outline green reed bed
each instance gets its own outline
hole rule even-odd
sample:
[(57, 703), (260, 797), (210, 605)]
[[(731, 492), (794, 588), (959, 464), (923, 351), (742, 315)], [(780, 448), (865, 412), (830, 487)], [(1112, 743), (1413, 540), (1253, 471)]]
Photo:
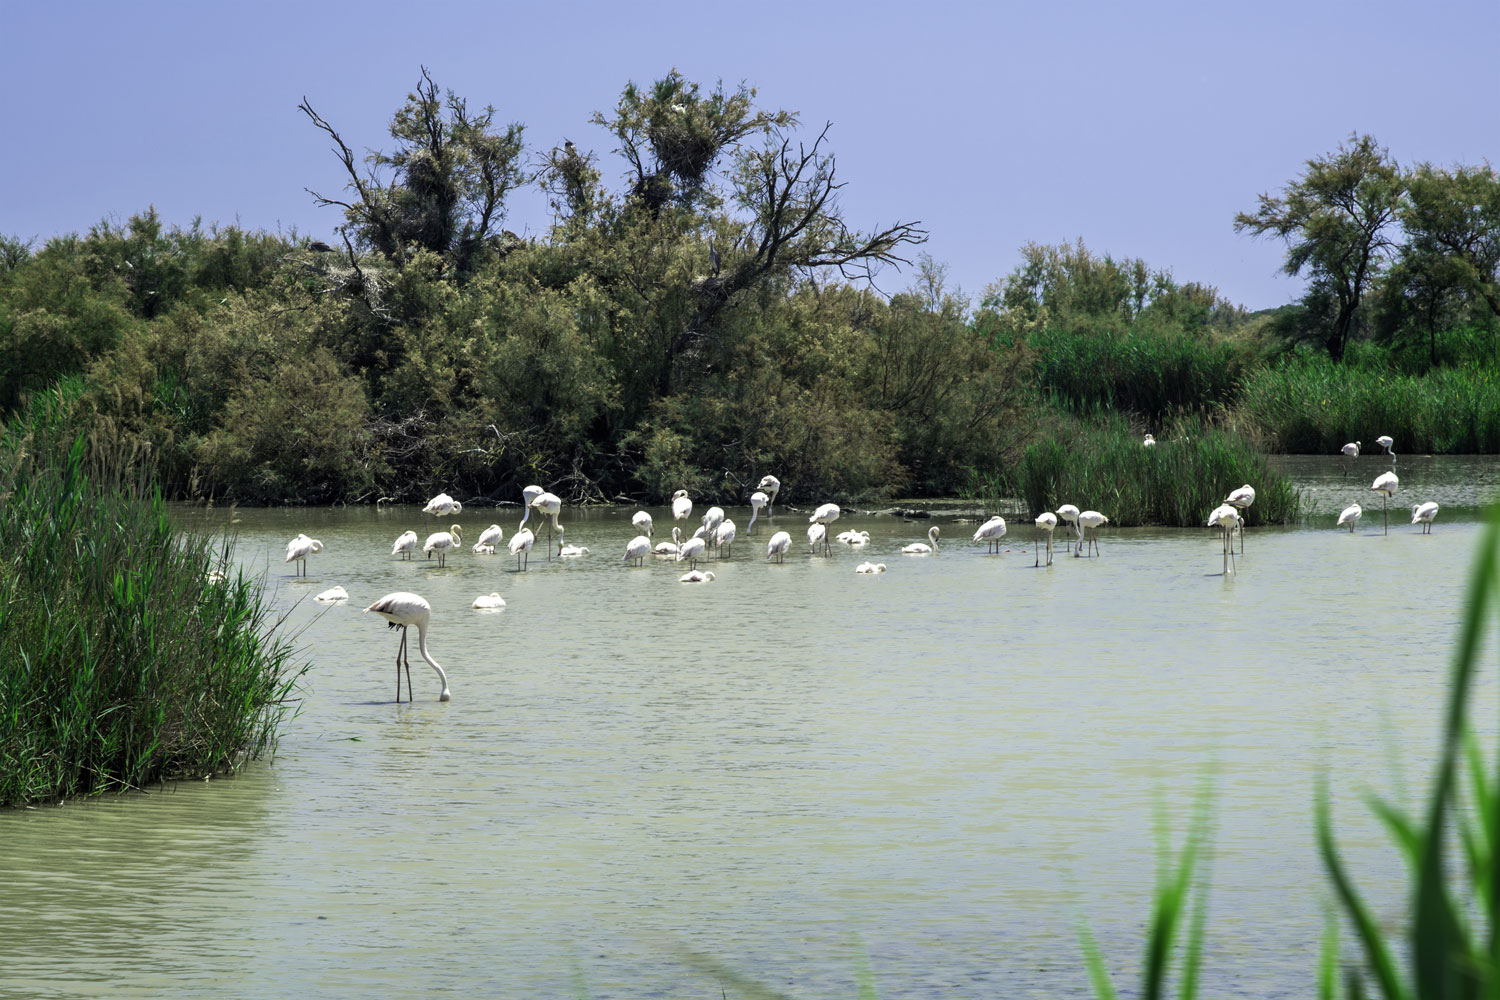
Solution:
[(1258, 448), (1236, 433), (1191, 420), (1158, 434), (1155, 448), (1143, 447), (1142, 434), (1121, 417), (1103, 417), (1091, 422), (1068, 421), (1058, 430), (1029, 447), (1004, 482), (991, 485), (1021, 497), (1032, 514), (1070, 503), (1102, 512), (1117, 526), (1156, 524), (1186, 527), (1201, 526), (1230, 491), (1248, 483), (1257, 490), (1256, 501), (1244, 514), (1249, 525), (1290, 523), (1298, 518), (1300, 497), (1287, 478), (1271, 468)]
[(0, 805), (141, 786), (167, 779), (225, 772), (271, 747), (299, 671), (291, 667), (291, 644), (279, 633), (256, 585), (234, 574), (214, 582), (211, 573), (228, 565), (228, 549), (173, 531), (159, 495), (145, 479), (125, 479), (116, 463), (91, 457), (84, 439), (71, 440), (58, 431), (57, 413), (41, 409), (26, 424), (12, 426), (0, 443)]
[(1358, 440), (1374, 451), (1374, 439), (1383, 434), (1395, 438), (1397, 453), (1500, 453), (1500, 369), (1475, 367), (1435, 369), (1423, 375), (1398, 374), (1387, 369), (1345, 366), (1318, 357), (1260, 371), (1244, 382), (1238, 413), (1264, 431), (1272, 448), (1288, 452), (1336, 454), (1345, 442)]

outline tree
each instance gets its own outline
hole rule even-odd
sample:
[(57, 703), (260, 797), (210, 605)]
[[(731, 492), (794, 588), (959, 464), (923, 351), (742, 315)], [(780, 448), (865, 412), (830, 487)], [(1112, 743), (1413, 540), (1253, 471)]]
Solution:
[[(428, 250), (443, 259), (450, 271), (462, 279), (471, 273), (480, 250), (505, 241), (497, 236), (508, 192), (529, 179), (521, 167), (523, 125), (514, 122), (501, 131), (495, 130), (493, 106), (471, 115), (466, 101), (450, 92), (441, 96), (426, 67), (421, 68), (421, 80), (391, 121), (390, 134), (396, 145), (394, 153), (371, 152), (366, 158), (367, 170), (360, 172), (352, 152), (336, 130), (315, 111), (306, 97), (297, 107), (319, 128), (331, 136), (355, 196), (347, 202), (309, 191), (320, 205), (335, 205), (344, 208), (347, 229), (355, 238), (346, 248), (351, 266), (358, 269), (355, 248), (373, 250), (399, 265), (415, 250)], [(386, 168), (390, 178), (380, 179)]]
[(1302, 177), (1287, 186), (1281, 196), (1260, 195), (1257, 211), (1236, 215), (1235, 230), (1260, 235), (1270, 233), (1283, 239), (1289, 248), (1283, 270), (1290, 275), (1309, 274), (1311, 287), (1305, 301), (1326, 298), (1336, 307), (1324, 334), (1325, 345), (1336, 362), (1342, 360), (1361, 300), (1397, 246), (1391, 236), (1401, 208), (1405, 182), (1399, 167), (1370, 135), (1352, 135), (1334, 154), (1310, 160)]
[(1402, 252), (1403, 260), (1422, 262), (1424, 271), (1442, 271), (1451, 276), (1452, 286), (1484, 303), (1493, 317), (1500, 317), (1500, 206), (1500, 178), (1488, 164), (1481, 167), (1460, 166), (1451, 172), (1422, 163), (1412, 172), (1408, 184), (1408, 195), (1401, 219), (1409, 239)]

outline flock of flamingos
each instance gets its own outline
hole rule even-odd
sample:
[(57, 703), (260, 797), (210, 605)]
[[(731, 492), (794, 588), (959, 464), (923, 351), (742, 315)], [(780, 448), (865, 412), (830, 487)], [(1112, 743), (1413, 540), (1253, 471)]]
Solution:
[[(672, 528), (672, 540), (653, 544), (653, 519), (645, 510), (634, 514), (631, 521), (640, 533), (628, 542), (621, 562), (640, 565), (650, 556), (690, 562), (689, 571), (679, 578), (682, 583), (712, 582), (714, 572), (697, 570), (696, 563), (707, 558), (710, 550), (728, 558), (737, 535), (737, 527), (721, 507), (712, 506), (702, 516), (700, 526), (685, 540), (680, 526)], [(442, 685), (439, 701), (451, 700), (446, 673), (430, 654), (426, 640), (432, 607), (425, 598), (410, 592), (391, 592), (364, 609), (386, 618), (389, 628), (402, 632), (397, 654), (397, 703), (401, 700), (400, 677), (405, 669), (409, 701), (412, 697), (406, 629), (417, 626), (419, 653), (437, 674)], [(548, 559), (555, 537), (561, 559), (586, 555), (589, 549), (563, 543), (564, 527), (558, 522), (562, 499), (537, 485), (523, 489), (525, 515), (507, 546), (521, 570), (527, 564), (538, 534), (526, 525), (533, 511), (546, 520)], [(1053, 534), (1060, 519), (1072, 527), (1075, 539), (1069, 543), (1075, 556), (1098, 553), (1097, 529), (1110, 521), (1104, 514), (1065, 503), (1054, 512), (1045, 512), (1035, 519), (1037, 565), (1041, 566), (1040, 537), (1046, 536), (1046, 566), (1053, 564)], [(1222, 533), (1225, 573), (1232, 572), (1235, 535), (1243, 552), (1243, 511), (1254, 503), (1255, 489), (1247, 483), (1231, 493), (1206, 521)], [(841, 514), (838, 504), (824, 503), (811, 514), (806, 538), (812, 551), (830, 552), (829, 529)], [(427, 536), (421, 550), (444, 566), (447, 553), (461, 546), (461, 525), (455, 525)], [(764, 510), (771, 516), (780, 481), (765, 475), (750, 498), (751, 515), (747, 533)], [(307, 557), (322, 550), (322, 543), (301, 533), (287, 545), (285, 559), (305, 574)], [(999, 515), (987, 519), (972, 535), (973, 544), (984, 543), (995, 553), (1008, 527)], [(504, 537), (500, 524), (492, 524), (480, 534), (471, 551), (492, 556)], [(463, 505), (444, 492), (425, 505), (423, 514), (441, 517), (461, 512)], [(766, 560), (782, 562), (793, 544), (790, 533), (778, 530), (768, 539)], [(1394, 470), (1378, 475), (1369, 489), (1381, 493), (1388, 526), (1388, 501), (1400, 485)], [(1431, 501), (1412, 505), (1412, 521), (1429, 534), (1439, 505)], [(935, 553), (941, 531), (935, 526), (928, 530), (928, 541), (908, 544), (899, 551), (912, 556)], [(395, 540), (392, 555), (413, 559), (419, 539), (415, 532), (408, 530)], [(674, 520), (687, 521), (694, 507), (686, 490), (678, 490), (670, 502)], [(1364, 510), (1355, 503), (1342, 511), (1335, 526), (1353, 531)], [(844, 531), (835, 539), (856, 549), (869, 542), (868, 531)], [(505, 602), (498, 593), (476, 597), (473, 608), (502, 608)], [(320, 602), (335, 602), (349, 599), (341, 586), (316, 595)], [(885, 573), (886, 565), (866, 561), (854, 568), (857, 574)], [(1355, 440), (1340, 449), (1346, 460), (1358, 457), (1362, 444)], [(1396, 462), (1389, 435), (1376, 440)], [(1145, 435), (1144, 447), (1155, 447), (1153, 435)]]

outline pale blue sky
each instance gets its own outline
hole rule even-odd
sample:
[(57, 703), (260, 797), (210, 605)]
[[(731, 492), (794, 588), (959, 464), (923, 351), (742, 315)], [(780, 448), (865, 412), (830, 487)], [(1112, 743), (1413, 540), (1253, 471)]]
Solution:
[[(971, 296), (1016, 265), (1019, 245), (1082, 237), (1095, 250), (1142, 258), (1254, 308), (1283, 304), (1300, 285), (1276, 273), (1282, 249), (1232, 232), (1232, 218), (1354, 131), (1370, 132), (1402, 162), (1500, 162), (1500, 1), (1194, 3), (856, 3), (646, 4), (205, 2), (10, 4), (1, 18), (0, 234), (42, 239), (155, 206), (171, 223), (202, 219), (327, 237), (339, 218), (313, 204), (304, 187), (336, 194), (344, 180), (325, 138), (295, 109), (304, 94), (356, 149), (385, 145), (387, 121), (427, 65), (438, 84), (523, 124), (533, 152), (570, 139), (601, 154), (607, 178), (620, 173), (607, 135), (587, 123), (592, 111), (610, 109), (627, 80), (648, 83), (675, 67), (692, 80), (752, 83), (765, 105), (799, 111), (809, 135), (830, 120), (848, 220), (864, 227), (918, 219), (932, 234), (927, 249)], [(538, 234), (549, 220), (541, 198), (523, 195), (513, 200), (507, 227)], [(887, 274), (881, 287), (901, 288), (907, 277)]]

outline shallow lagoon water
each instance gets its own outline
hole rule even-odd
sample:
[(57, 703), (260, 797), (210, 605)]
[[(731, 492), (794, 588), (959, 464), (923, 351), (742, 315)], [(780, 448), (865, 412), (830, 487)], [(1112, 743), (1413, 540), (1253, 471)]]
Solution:
[[(940, 512), (931, 521), (856, 514), (834, 525), (870, 530), (871, 545), (812, 558), (805, 543), (806, 513), (782, 505), (747, 538), (748, 509), (731, 509), (741, 540), (707, 586), (677, 584), (685, 564), (621, 565), (633, 507), (563, 511), (568, 540), (592, 550), (576, 561), (473, 556), (466, 545), (445, 567), (390, 558), (390, 542), (405, 528), (429, 531), (416, 507), (176, 511), (185, 527), (237, 531), (239, 564), (264, 578), (312, 666), (275, 760), (228, 779), (0, 815), (0, 993), (18, 996), (719, 996), (721, 983), (697, 953), (798, 997), (851, 995), (866, 964), (880, 997), (1089, 995), (1075, 927), (1087, 917), (1122, 983), (1132, 982), (1154, 875), (1153, 812), (1160, 803), (1179, 836), (1205, 774), (1213, 774), (1217, 809), (1204, 989), (1217, 996), (1309, 995), (1327, 895), (1311, 837), (1315, 777), (1332, 774), (1340, 839), (1387, 922), (1401, 913), (1402, 866), (1357, 798), (1366, 787), (1412, 800), (1425, 788), (1481, 504), (1500, 494), (1495, 460), (1399, 458), (1403, 486), (1387, 537), (1367, 485), (1389, 462), (1367, 455), (1346, 480), (1335, 459), (1282, 459), (1316, 505), (1305, 526), (1250, 530), (1236, 576), (1220, 576), (1220, 544), (1211, 530), (1103, 530), (1100, 556), (1034, 569), (1030, 521), (1014, 521), (1000, 557), (967, 542), (978, 520)], [(439, 704), (437, 677), (414, 655), (415, 705), (393, 703), (395, 635), (359, 609), (391, 590), (417, 590), (434, 604), (430, 649), (448, 671), (454, 700)], [(325, 542), (296, 581), (280, 554), (298, 530)], [(469, 542), (493, 520), (512, 533), (520, 511), (505, 507), (458, 515)], [(1432, 498), (1445, 506), (1430, 537), (1409, 524), (1409, 503)], [(795, 537), (786, 565), (764, 563), (764, 541), (775, 528)], [(1330, 528), (1338, 509), (1357, 500), (1367, 513), (1353, 536)], [(936, 556), (900, 556), (932, 523), (944, 531)], [(508, 603), (500, 612), (471, 611), (473, 597), (497, 590)], [(350, 603), (320, 607), (310, 597), (339, 583)], [(855, 576), (864, 559), (887, 563), (887, 574)], [(670, 533), (670, 512), (654, 508), (658, 539)]]

